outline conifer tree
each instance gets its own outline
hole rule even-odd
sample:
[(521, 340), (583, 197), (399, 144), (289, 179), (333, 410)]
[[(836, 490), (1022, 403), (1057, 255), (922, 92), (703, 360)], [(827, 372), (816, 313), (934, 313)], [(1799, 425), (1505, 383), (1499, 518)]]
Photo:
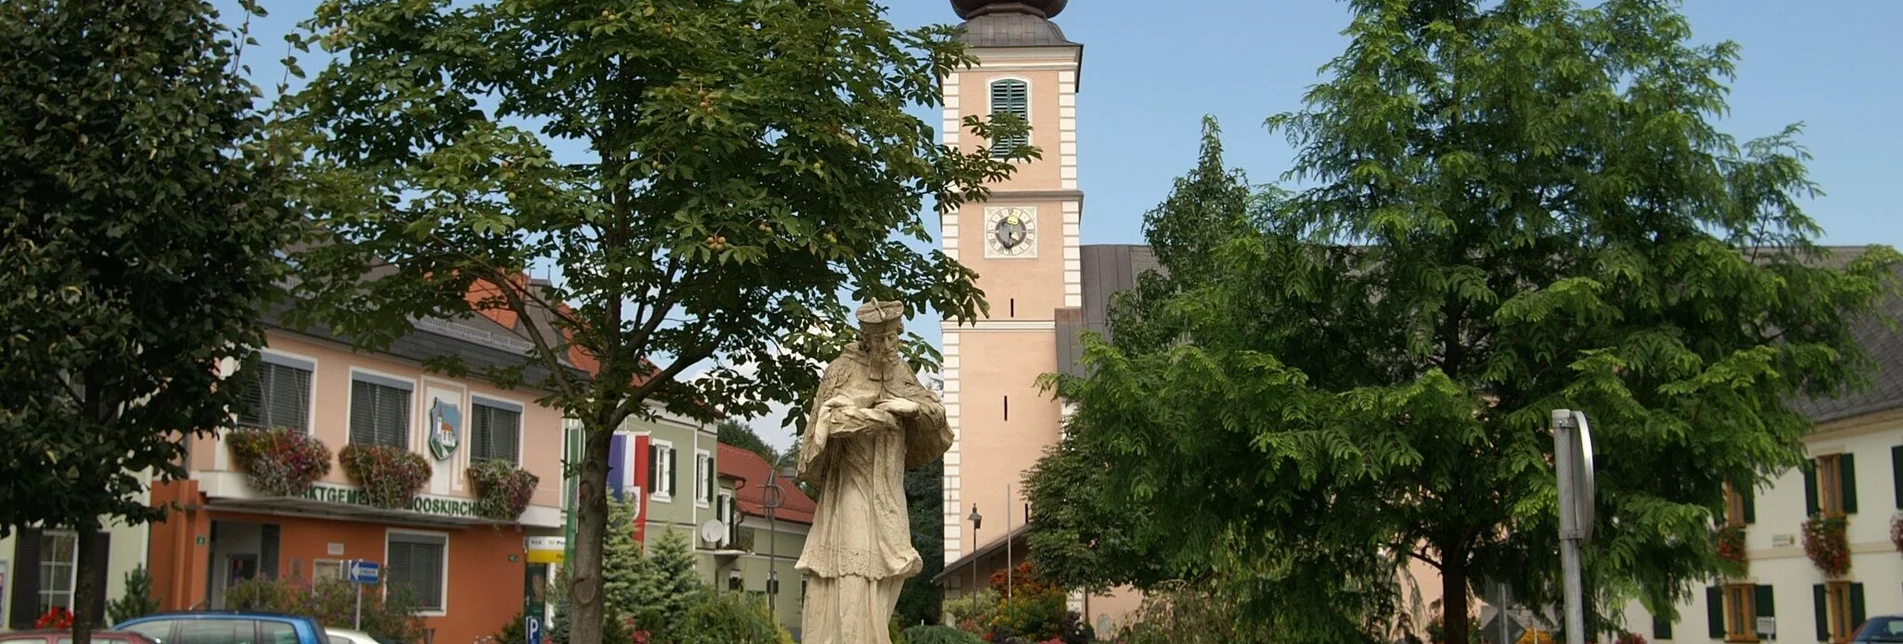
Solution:
[(604, 555), (602, 576), (604, 598), (609, 619), (631, 619), (635, 608), (642, 605), (638, 589), (644, 564), (641, 546), (634, 538), (634, 525), (637, 500), (616, 500), (609, 503), (609, 525), (604, 540)]
[(1142, 508), (1136, 539), (1177, 569), (1219, 572), (1242, 618), (1270, 625), (1281, 642), (1373, 641), (1398, 603), (1393, 579), (1413, 559), (1440, 572), (1447, 642), (1469, 641), (1469, 591), (1484, 580), (1508, 583), (1524, 605), (1554, 605), (1560, 593), (1550, 410), (1586, 410), (1599, 454), (1596, 536), (1584, 556), (1595, 607), (1617, 607), (1635, 595), (1667, 618), (1692, 587), (1719, 571), (1710, 532), (1728, 484), (1755, 485), (1800, 463), (1810, 422), (1792, 404), (1805, 397), (1831, 397), (1867, 380), (1868, 358), (1851, 329), (1892, 286), (1893, 248), (1821, 250), (1801, 202), (1813, 193), (1795, 127), (1742, 146), (1715, 129), (1736, 45), (1695, 46), (1671, 1), (1607, 0), (1585, 8), (1569, 0), (1353, 0), (1349, 46), (1299, 112), (1270, 119), (1294, 143), (1300, 192), (1245, 208), (1173, 207), (1145, 228), (1166, 273), (1122, 300), (1109, 341), (1085, 339), (1085, 377), (1054, 378), (1060, 394), (1077, 404), (1070, 435), (1112, 472), (1095, 498), (1109, 508)]
[(633, 599), (635, 603), (631, 610), (637, 631), (648, 631), (656, 641), (669, 642), (677, 640), (687, 620), (689, 611), (707, 589), (702, 583), (696, 570), (696, 561), (687, 537), (680, 530), (662, 529), (656, 540), (649, 544), (646, 556), (641, 557)]
[(126, 573), (124, 580), (124, 593), (121, 598), (110, 602), (107, 608), (108, 624), (116, 624), (126, 620), (151, 614), (159, 610), (158, 600), (152, 594), (152, 578), (145, 566), (141, 565)]

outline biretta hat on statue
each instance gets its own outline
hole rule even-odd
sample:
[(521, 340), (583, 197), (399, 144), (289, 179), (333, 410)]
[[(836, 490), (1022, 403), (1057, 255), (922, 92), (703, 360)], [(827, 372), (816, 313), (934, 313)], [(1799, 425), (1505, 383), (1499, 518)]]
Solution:
[(901, 322), (904, 314), (904, 306), (902, 302), (888, 301), (883, 302), (875, 299), (867, 302), (857, 310), (856, 315), (858, 322), (863, 326), (893, 324)]

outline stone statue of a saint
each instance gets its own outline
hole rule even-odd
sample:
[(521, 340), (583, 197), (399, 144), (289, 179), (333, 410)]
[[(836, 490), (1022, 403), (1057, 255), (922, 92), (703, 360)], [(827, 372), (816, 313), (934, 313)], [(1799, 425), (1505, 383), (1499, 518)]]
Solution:
[(826, 368), (799, 451), (799, 477), (820, 488), (818, 509), (797, 568), (810, 576), (801, 634), (807, 644), (890, 644), (888, 625), (905, 580), (921, 572), (923, 560), (911, 545), (903, 478), (904, 470), (933, 462), (949, 449), (953, 439), (940, 399), (921, 384), (896, 349), (904, 311), (901, 303), (873, 301), (857, 309), (860, 337)]

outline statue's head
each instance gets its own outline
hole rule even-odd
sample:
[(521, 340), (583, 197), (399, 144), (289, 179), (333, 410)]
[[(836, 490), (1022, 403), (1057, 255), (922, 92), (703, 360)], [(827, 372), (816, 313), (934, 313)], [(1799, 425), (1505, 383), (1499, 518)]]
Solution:
[(901, 302), (884, 302), (874, 299), (861, 306), (857, 311), (856, 316), (860, 326), (860, 344), (864, 350), (875, 355), (881, 355), (895, 348), (898, 336), (902, 328), (904, 308)]

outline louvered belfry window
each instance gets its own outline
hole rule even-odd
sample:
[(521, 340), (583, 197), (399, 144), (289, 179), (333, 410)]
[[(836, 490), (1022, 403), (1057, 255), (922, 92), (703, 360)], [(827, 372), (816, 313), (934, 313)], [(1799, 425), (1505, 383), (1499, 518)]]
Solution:
[(305, 433), (310, 431), (309, 416), (310, 412), (313, 366), (301, 361), (268, 357), (262, 361), (249, 366), (255, 376), (245, 381), (244, 395), (247, 408), (239, 414), (238, 419), (242, 426), (267, 429), (286, 428)]
[(444, 609), (444, 581), (446, 536), (392, 532), (388, 535), (387, 550), (386, 580), (391, 585), (407, 585), (414, 593), (422, 610), (439, 611)]
[[(1014, 79), (1000, 79), (991, 83), (990, 88), (991, 115), (1013, 114), (1028, 123), (1029, 118), (1028, 103), (1028, 85), (1025, 81)], [(1028, 134), (1000, 138), (995, 141), (991, 153), (994, 158), (1003, 158), (1016, 148), (1029, 143)]]
[(519, 453), (521, 422), (521, 408), (510, 404), (477, 399), (472, 406), (471, 443), (471, 461), (490, 460), (500, 460), (519, 465)]
[(352, 385), (349, 441), (353, 444), (380, 445), (408, 449), (413, 386), (399, 380), (354, 373)]

